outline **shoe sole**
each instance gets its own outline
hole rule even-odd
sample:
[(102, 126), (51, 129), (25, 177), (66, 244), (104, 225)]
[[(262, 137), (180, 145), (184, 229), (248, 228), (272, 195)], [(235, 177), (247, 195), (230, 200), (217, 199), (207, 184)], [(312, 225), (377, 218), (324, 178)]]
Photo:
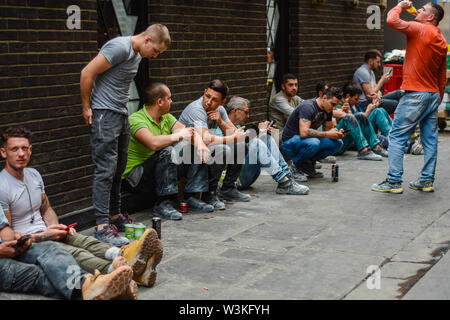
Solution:
[(247, 199), (243, 200), (245, 199), (237, 199), (221, 196), (219, 197), (222, 199), (228, 201), (244, 202), (248, 202), (252, 199), (251, 198)]
[(417, 187), (409, 186), (410, 189), (424, 192), (434, 192), (434, 187), (424, 187), (426, 188)]
[(128, 263), (133, 271), (133, 279), (136, 280), (145, 270), (148, 261), (157, 251), (157, 247), (159, 239), (155, 230), (149, 227), (144, 233), (141, 239), (143, 239), (136, 253), (130, 260)]
[(391, 193), (395, 194), (399, 194), (403, 193), (403, 189), (402, 188), (392, 189), (382, 189), (372, 188), (371, 190), (376, 192)]
[(147, 287), (152, 287), (156, 281), (157, 273), (155, 270), (157, 265), (159, 264), (162, 259), (163, 255), (163, 250), (162, 245), (160, 240), (158, 239), (155, 252), (151, 258), (147, 261), (146, 268), (143, 274), (137, 279), (138, 283), (139, 283)]
[(123, 266), (112, 272), (110, 278), (103, 286), (103, 287), (96, 290), (89, 296), (84, 300), (110, 300), (120, 296), (126, 291), (132, 279), (133, 273), (132, 269), (129, 267)]

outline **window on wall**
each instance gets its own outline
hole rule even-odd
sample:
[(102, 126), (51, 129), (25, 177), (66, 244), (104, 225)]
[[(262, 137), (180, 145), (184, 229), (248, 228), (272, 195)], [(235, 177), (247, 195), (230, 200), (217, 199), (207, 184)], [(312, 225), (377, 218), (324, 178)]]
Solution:
[[(97, 41), (99, 50), (107, 41), (118, 36), (131, 36), (139, 33), (145, 30), (147, 26), (148, 20), (147, 16), (148, 12), (147, 1), (143, 0), (97, 0), (98, 24), (98, 37)], [(138, 110), (144, 103), (143, 99), (146, 86), (148, 82), (148, 64), (147, 59), (142, 59), (138, 72), (134, 80), (130, 86), (129, 99), (127, 106), (129, 114), (131, 114)]]

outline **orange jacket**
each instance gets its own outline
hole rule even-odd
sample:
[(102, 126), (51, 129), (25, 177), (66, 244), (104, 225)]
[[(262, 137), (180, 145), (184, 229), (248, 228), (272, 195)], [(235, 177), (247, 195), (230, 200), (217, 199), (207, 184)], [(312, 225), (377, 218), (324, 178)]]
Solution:
[(399, 19), (402, 9), (399, 5), (389, 11), (387, 18), (387, 23), (390, 27), (403, 33), (407, 36), (407, 43), (406, 54), (403, 66), (403, 81), (401, 87), (404, 90), (428, 92), (439, 92), (442, 100), (446, 83), (447, 82), (446, 73), (447, 44), (438, 27), (413, 21), (406, 21)]

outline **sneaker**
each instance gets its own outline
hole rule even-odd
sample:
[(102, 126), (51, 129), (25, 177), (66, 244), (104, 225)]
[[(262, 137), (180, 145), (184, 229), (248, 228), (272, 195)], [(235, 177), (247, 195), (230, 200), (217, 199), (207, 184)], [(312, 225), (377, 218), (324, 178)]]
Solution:
[(413, 144), (412, 143), (411, 149), (411, 153), (414, 155), (418, 155), (422, 154), (424, 147), (421, 141), (420, 142), (420, 138), (417, 138)]
[[(145, 230), (145, 231), (138, 241), (137, 240), (126, 246), (120, 247), (120, 255), (124, 257), (133, 271), (133, 278), (134, 280), (144, 272), (148, 259), (157, 253), (157, 246), (160, 241), (157, 234), (155, 230), (150, 228)], [(162, 257), (162, 252), (160, 253), (158, 252)]]
[(165, 200), (155, 205), (154, 204), (153, 212), (157, 215), (163, 218), (171, 220), (182, 220), (182, 214), (173, 207), (170, 201), (171, 200)]
[(381, 161), (383, 157), (377, 154), (376, 154), (370, 150), (367, 150), (363, 152), (359, 152), (357, 158), (360, 160), (366, 160), (377, 161)]
[(318, 162), (323, 163), (328, 163), (335, 164), (336, 162), (336, 157), (334, 156), (327, 156), (326, 158), (319, 160), (318, 161)]
[(214, 210), (225, 210), (226, 207), (225, 203), (220, 200), (216, 193), (210, 193), (209, 195), (209, 199), (205, 202), (208, 204), (213, 206)]
[(298, 182), (307, 182), (308, 180), (308, 178), (299, 170), (294, 166), (296, 165), (293, 165), (289, 167), (290, 172), (293, 179)]
[(101, 229), (102, 230), (98, 230), (98, 227), (95, 227), (93, 236), (99, 241), (111, 244), (117, 247), (121, 247), (125, 245), (129, 244), (129, 240), (126, 238), (119, 235), (117, 227), (114, 225), (109, 224)]
[(127, 212), (122, 213), (124, 214), (119, 214), (116, 218), (110, 219), (110, 224), (112, 224), (116, 226), (119, 232), (125, 232), (125, 224), (132, 224), (133, 222), (131, 218), (129, 216)]
[(189, 197), (186, 202), (187, 202), (188, 206), (188, 210), (194, 212), (204, 212), (202, 213), (213, 212), (214, 210), (214, 206), (194, 197)]
[(133, 273), (131, 267), (127, 266), (122, 266), (107, 275), (102, 275), (99, 270), (95, 270), (95, 274), (87, 274), (81, 289), (83, 300), (110, 300), (118, 297), (124, 294), (128, 287), (132, 279)]
[(250, 201), (251, 197), (249, 194), (245, 194), (240, 192), (237, 188), (233, 188), (225, 189), (225, 191), (222, 187), (217, 195), (221, 198), (230, 201), (239, 201), (246, 202)]
[(376, 147), (372, 149), (373, 153), (374, 153), (383, 157), (388, 157), (388, 152), (383, 148), (379, 146), (377, 147)]
[(399, 194), (403, 193), (403, 189), (400, 182), (395, 183), (391, 183), (387, 180), (379, 184), (373, 184), (371, 190), (374, 191), (379, 192), (392, 193)]
[(148, 259), (145, 270), (140, 276), (136, 278), (136, 281), (140, 284), (148, 287), (152, 287), (156, 281), (157, 273), (155, 270), (156, 269), (156, 265), (161, 261), (163, 254), (163, 250), (162, 245), (160, 240), (156, 244), (155, 253)]
[(315, 169), (315, 162), (308, 160), (304, 162), (297, 163), (296, 166), (298, 166), (298, 169), (309, 177), (312, 178), (323, 178), (323, 176), (324, 176), (322, 172), (317, 172)]
[(321, 163), (317, 162), (315, 162), (314, 167), (316, 169), (321, 169), (322, 167)]
[(414, 190), (419, 190), (425, 192), (434, 192), (434, 188), (433, 183), (432, 181), (426, 181), (422, 182), (419, 180), (414, 181), (410, 182), (409, 187), (410, 188)]
[(307, 195), (309, 192), (309, 188), (306, 186), (299, 184), (292, 180), (290, 180), (284, 183), (278, 183), (278, 188), (277, 186), (276, 193), (279, 194), (302, 195)]

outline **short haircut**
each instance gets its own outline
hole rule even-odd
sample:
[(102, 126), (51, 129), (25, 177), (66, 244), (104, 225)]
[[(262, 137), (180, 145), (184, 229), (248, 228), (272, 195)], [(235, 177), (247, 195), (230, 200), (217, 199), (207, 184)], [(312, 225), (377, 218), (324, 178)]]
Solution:
[(432, 11), (435, 17), (436, 25), (439, 25), (440, 21), (443, 19), (444, 15), (444, 9), (439, 5), (435, 3), (431, 2), (427, 4), (429, 4), (431, 5)]
[(171, 42), (171, 37), (168, 29), (165, 25), (161, 24), (152, 24), (143, 32), (145, 36), (150, 36), (152, 37), (152, 41), (159, 44), (163, 43), (168, 47), (170, 46)]
[(327, 85), (329, 88), (329, 83), (323, 80), (322, 80), (318, 82), (316, 86), (316, 90), (317, 96), (319, 96), (319, 92), (322, 91), (322, 94), (324, 90)]
[(372, 49), (366, 52), (364, 57), (364, 61), (367, 62), (371, 59), (375, 59), (379, 56), (381, 58), (382, 58), (382, 54), (379, 50), (375, 49)]
[(156, 82), (149, 85), (146, 91), (146, 104), (149, 106), (155, 105), (157, 101), (159, 98), (164, 99), (167, 95), (165, 88), (167, 88), (168, 87), (164, 84), (159, 82)]
[(1, 138), (1, 146), (4, 148), (9, 138), (24, 138), (28, 139), (28, 140), (31, 145), (31, 135), (32, 135), (31, 131), (24, 127), (20, 126), (12, 126), (14, 127), (9, 127), (2, 133)]
[(249, 106), (250, 108), (250, 102), (249, 100), (242, 97), (236, 96), (232, 96), (226, 106), (226, 109), (229, 114), (233, 109), (243, 110), (245, 106)]
[(328, 97), (327, 98), (327, 99), (331, 99), (331, 98), (335, 97), (339, 100), (343, 99), (342, 98), (342, 90), (336, 87), (330, 87), (322, 94)]
[(288, 81), (289, 80), (297, 80), (298, 82), (298, 77), (295, 75), (291, 73), (286, 73), (288, 74), (284, 74), (282, 78), (282, 84), (286, 84)]
[(349, 94), (351, 98), (352, 97), (358, 94), (361, 95), (362, 93), (362, 91), (355, 82), (351, 82), (344, 85), (343, 90), (343, 95), (345, 98), (346, 94)]
[(217, 92), (221, 93), (222, 97), (222, 99), (225, 99), (228, 94), (229, 89), (225, 82), (221, 81), (223, 80), (215, 79), (216, 80), (212, 80), (207, 87)]

